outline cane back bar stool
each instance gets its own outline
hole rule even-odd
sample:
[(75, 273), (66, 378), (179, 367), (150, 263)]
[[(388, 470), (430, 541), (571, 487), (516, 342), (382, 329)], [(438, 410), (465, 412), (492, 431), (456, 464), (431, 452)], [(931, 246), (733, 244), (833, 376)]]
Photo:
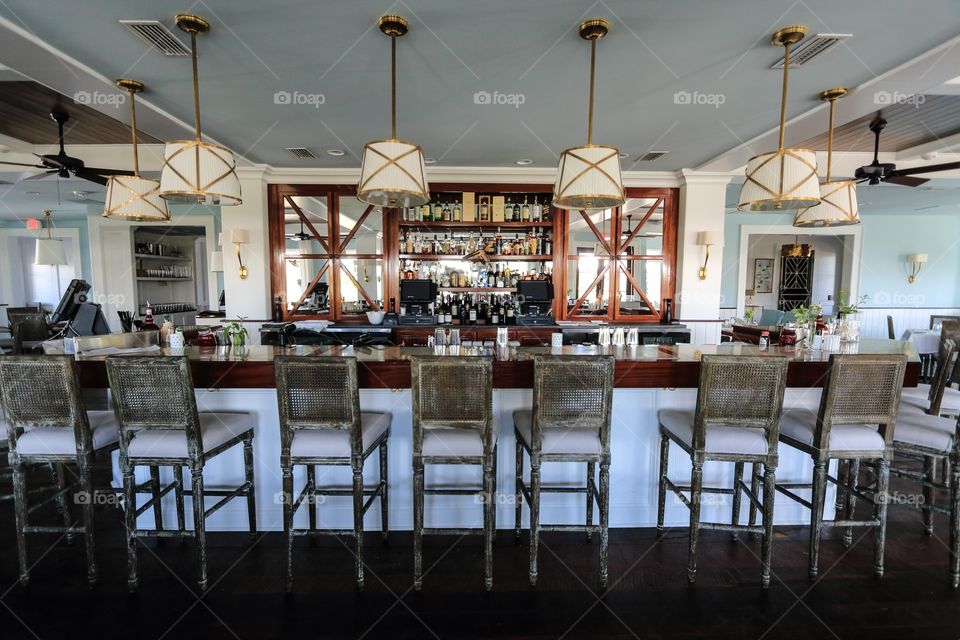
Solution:
[[(781, 425), (780, 441), (810, 455), (814, 466), (812, 483), (777, 483), (777, 490), (811, 510), (809, 553), (809, 576), (817, 578), (822, 527), (828, 525), (842, 528), (844, 542), (850, 544), (853, 527), (871, 527), (875, 529), (874, 573), (878, 578), (883, 576), (889, 474), (899, 402), (907, 361), (907, 355), (834, 355), (830, 356), (827, 376), (818, 413), (797, 409), (785, 411)], [(835, 521), (824, 521), (823, 513), (828, 480), (835, 484), (846, 500)], [(876, 491), (872, 500), (861, 491), (856, 480), (860, 463), (870, 464), (876, 475)], [(873, 517), (866, 520), (853, 519), (854, 497), (862, 497), (874, 505)], [(839, 459), (838, 479), (828, 475), (828, 467), (831, 459)], [(812, 495), (809, 501), (796, 494), (793, 489), (811, 489)]]
[[(250, 536), (257, 532), (252, 442), (254, 433), (253, 417), (248, 413), (220, 412), (198, 412), (192, 378), (187, 357), (107, 357), (106, 367), (117, 418), (120, 426), (120, 466), (123, 477), (125, 522), (128, 565), (128, 587), (135, 591), (138, 585), (136, 540), (143, 537), (195, 537), (198, 565), (198, 586), (202, 590), (207, 588), (207, 566), (205, 520), (235, 497), (246, 497)], [(203, 471), (207, 461), (239, 444), (243, 445), (245, 480), (239, 487), (222, 489), (205, 489)], [(172, 467), (174, 479), (146, 504), (137, 508), (134, 475), (137, 466)], [(164, 529), (159, 501), (172, 490), (175, 494), (178, 530)], [(155, 530), (137, 529), (137, 518), (150, 507), (154, 508)], [(185, 529), (184, 496), (190, 496), (193, 508), (194, 532), (190, 533)], [(190, 468), (192, 488), (184, 490), (184, 467)], [(205, 497), (221, 497), (211, 508), (205, 509)], [(159, 472), (153, 470), (154, 481), (159, 483)]]
[[(769, 587), (773, 528), (775, 475), (778, 462), (778, 437), (783, 406), (788, 360), (782, 357), (719, 355), (704, 355), (701, 360), (696, 405), (695, 410), (661, 410), (658, 414), (661, 438), (657, 530), (662, 534), (664, 527), (666, 491), (671, 490), (690, 511), (688, 579), (692, 585), (696, 578), (698, 537), (701, 529), (731, 531), (734, 538), (743, 531), (762, 535), (761, 558), (761, 584), (765, 588)], [(732, 511), (730, 523), (700, 522), (701, 499), (704, 493), (732, 495)], [(692, 463), (690, 486), (678, 486), (668, 478), (669, 447), (671, 440), (687, 453)], [(704, 462), (734, 462), (733, 488), (703, 486)], [(756, 526), (753, 511), (748, 525), (740, 524), (740, 513), (743, 494), (754, 509), (760, 504), (763, 512), (763, 526)], [(749, 486), (743, 481), (744, 465), (751, 462), (753, 479)], [(759, 494), (759, 481), (763, 484), (762, 498)], [(760, 464), (763, 468), (762, 481), (758, 472)]]
[[(28, 584), (30, 566), (27, 559), (26, 535), (34, 533), (81, 533), (85, 538), (88, 583), (92, 586), (97, 582), (94, 531), (94, 497), (93, 466), (96, 454), (117, 449), (118, 427), (112, 411), (86, 412), (73, 359), (68, 356), (2, 356), (0, 360), (0, 399), (5, 414), (13, 479), (17, 545), (21, 584)], [(54, 493), (35, 505), (29, 505), (26, 484), (26, 467), (33, 464), (49, 464), (55, 469), (54, 478), (56, 485)], [(73, 494), (66, 482), (64, 468), (65, 464), (76, 464), (79, 472), (78, 503), (82, 505), (81, 525), (74, 524), (69, 514), (66, 497)], [(55, 501), (64, 519), (64, 526), (31, 525), (27, 519), (30, 514), (51, 501)]]
[(902, 410), (906, 408), (919, 409), (931, 415), (944, 415), (955, 416), (960, 415), (960, 389), (954, 388), (955, 384), (960, 384), (960, 362), (956, 358), (956, 340), (948, 337), (942, 340), (938, 351), (936, 371), (931, 384), (920, 383), (916, 387), (904, 388), (901, 395)]
[[(515, 535), (520, 538), (523, 500), (527, 501), (530, 511), (530, 585), (536, 585), (538, 574), (538, 547), (540, 531), (583, 531), (589, 536), (598, 530), (600, 541), (600, 586), (605, 589), (608, 578), (608, 530), (611, 404), (615, 362), (613, 356), (534, 356), (533, 408), (513, 411), (516, 444)], [(541, 493), (559, 493), (584, 493), (586, 497), (586, 512), (585, 525), (540, 525), (540, 507)], [(541, 486), (541, 465), (547, 462), (574, 462), (587, 463), (586, 485), (582, 487)], [(523, 479), (524, 450), (530, 456), (530, 481), (527, 485)], [(599, 506), (599, 527), (593, 525), (594, 498)], [(599, 464), (599, 488), (595, 479)]]
[[(323, 534), (344, 535), (352, 534), (355, 538), (355, 572), (357, 587), (362, 590), (364, 583), (363, 548), (364, 516), (376, 498), (380, 498), (382, 532), (385, 540), (388, 532), (388, 440), (392, 418), (390, 413), (360, 411), (356, 358), (299, 357), (279, 356), (275, 358), (276, 380), (279, 407), (283, 490), (284, 529), (286, 538), (286, 589), (292, 590), (292, 541), (295, 536)], [(318, 496), (353, 496), (354, 529), (347, 531), (317, 530)], [(353, 473), (352, 488), (317, 488), (314, 468), (318, 465), (349, 465)], [(375, 487), (364, 488), (363, 469), (366, 459), (379, 450), (379, 480)], [(309, 529), (294, 529), (292, 519), (306, 498), (309, 512)], [(306, 466), (306, 486), (294, 500), (293, 471), (296, 465)]]
[[(492, 559), (495, 526), (496, 435), (492, 422), (492, 359), (484, 357), (435, 356), (413, 358), (411, 362), (411, 389), (413, 405), (414, 533), (414, 586), (418, 590), (422, 587), (423, 561), (422, 543), (424, 534), (442, 534), (461, 535), (477, 533), (477, 529), (445, 528), (425, 528), (424, 523), (425, 495), (481, 495), (483, 504), (484, 568), (486, 590), (493, 586)], [(482, 487), (425, 487), (425, 468), (426, 464), (445, 465), (481, 465), (483, 474)]]

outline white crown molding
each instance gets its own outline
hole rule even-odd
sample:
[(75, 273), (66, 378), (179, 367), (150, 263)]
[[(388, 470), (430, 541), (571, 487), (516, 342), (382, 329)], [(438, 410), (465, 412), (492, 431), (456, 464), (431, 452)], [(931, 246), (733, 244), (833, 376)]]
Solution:
[(680, 169), (684, 186), (697, 185), (727, 185), (735, 178), (742, 178), (742, 174), (735, 171), (698, 171), (691, 169)]

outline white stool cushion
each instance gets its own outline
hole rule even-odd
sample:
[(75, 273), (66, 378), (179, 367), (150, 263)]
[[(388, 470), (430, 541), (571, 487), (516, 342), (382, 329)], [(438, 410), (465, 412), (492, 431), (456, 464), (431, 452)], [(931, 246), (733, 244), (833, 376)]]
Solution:
[(915, 445), (938, 450), (946, 453), (950, 451), (956, 431), (957, 423), (956, 419), (929, 415), (919, 408), (908, 406), (902, 402), (894, 433), (894, 442)]
[[(920, 384), (916, 387), (910, 387), (902, 389), (901, 400), (901, 404), (906, 405), (918, 406), (922, 409), (927, 409), (930, 405), (929, 397), (930, 385), (926, 384)], [(941, 402), (941, 414), (945, 414), (956, 415), (960, 414), (960, 390), (950, 387), (946, 387)]]
[[(76, 455), (76, 442), (73, 427), (38, 427), (26, 431), (17, 441), (17, 450), (20, 455)], [(119, 438), (117, 421), (112, 411), (90, 411), (87, 415), (92, 434), (92, 444), (95, 451), (117, 443)], [(0, 427), (6, 427), (1, 420)]]
[(483, 455), (483, 444), (480, 431), (475, 429), (461, 428), (431, 428), (424, 430), (423, 436), (422, 451), (422, 456), (451, 457), (475, 457)]
[[(710, 453), (727, 454), (764, 455), (769, 451), (765, 432), (762, 428), (706, 424), (705, 451)], [(679, 410), (660, 410), (658, 416), (661, 426), (687, 445), (692, 446), (693, 431), (695, 412)]]
[[(303, 429), (295, 432), (291, 445), (291, 456), (308, 458), (317, 457), (338, 457), (347, 458), (351, 457), (350, 436), (350, 431), (346, 429)], [(392, 420), (391, 413), (361, 412), (362, 449), (365, 451), (390, 428)]]
[[(841, 451), (873, 451), (882, 452), (884, 448), (884, 442), (878, 431), (876, 426), (861, 424), (836, 424), (832, 426), (828, 444), (830, 450)], [(787, 436), (805, 445), (813, 445), (815, 426), (818, 414), (801, 409), (793, 409), (784, 412), (781, 422), (780, 435)]]
[(810, 387), (812, 388), (786, 388), (784, 398), (784, 410), (799, 409), (811, 411), (816, 415), (819, 411), (822, 393), (822, 388)]
[[(156, 429), (138, 432), (133, 438), (128, 447), (128, 456), (132, 458), (146, 457), (167, 458), (188, 458), (187, 440), (185, 431), (172, 429), (165, 430)], [(202, 443), (205, 451), (211, 451), (228, 441), (253, 429), (253, 418), (250, 413), (200, 412), (199, 417)]]
[[(598, 429), (580, 428), (548, 427), (543, 429), (542, 453), (551, 454), (572, 454), (599, 455), (601, 451), (601, 446)], [(515, 410), (513, 416), (515, 428), (527, 446), (531, 446), (532, 438), (532, 410), (528, 409)]]

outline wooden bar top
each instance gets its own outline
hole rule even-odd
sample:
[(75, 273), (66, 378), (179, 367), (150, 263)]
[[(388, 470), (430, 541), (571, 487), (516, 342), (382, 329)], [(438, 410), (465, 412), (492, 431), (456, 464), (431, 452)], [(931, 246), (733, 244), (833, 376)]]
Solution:
[[(823, 385), (830, 353), (775, 346), (763, 350), (752, 344), (726, 343), (719, 345), (665, 345), (630, 347), (567, 346), (559, 348), (522, 346), (510, 349), (506, 357), (497, 357), (493, 349), (478, 347), (451, 348), (374, 346), (300, 346), (284, 348), (268, 346), (229, 347), (188, 347), (176, 352), (164, 348), (162, 355), (184, 355), (190, 359), (195, 386), (199, 389), (254, 388), (275, 388), (273, 360), (276, 355), (355, 357), (358, 362), (359, 381), (362, 388), (404, 389), (410, 387), (409, 359), (417, 355), (494, 356), (494, 388), (531, 388), (533, 379), (533, 356), (537, 354), (593, 355), (610, 354), (616, 358), (615, 386), (619, 388), (697, 388), (700, 357), (705, 354), (761, 355), (771, 357), (782, 356), (790, 359), (787, 385), (793, 387), (819, 387)], [(910, 356), (904, 386), (916, 386), (920, 368), (920, 360), (912, 344), (906, 342), (863, 338), (859, 343), (844, 345), (840, 353), (880, 354), (903, 353)], [(108, 387), (104, 363), (105, 356), (81, 356), (77, 357), (82, 385), (89, 388)]]

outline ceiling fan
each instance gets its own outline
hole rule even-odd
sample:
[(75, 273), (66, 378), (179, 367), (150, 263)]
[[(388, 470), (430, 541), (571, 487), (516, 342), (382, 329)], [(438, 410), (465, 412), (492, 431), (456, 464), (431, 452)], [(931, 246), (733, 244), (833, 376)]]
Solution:
[(928, 182), (930, 178), (922, 178), (914, 177), (914, 174), (922, 174), (960, 169), (960, 161), (897, 170), (895, 163), (880, 163), (878, 159), (880, 134), (887, 124), (886, 120), (881, 117), (876, 117), (871, 123), (869, 127), (875, 136), (874, 153), (873, 161), (869, 164), (858, 168), (855, 172), (855, 179), (861, 183), (866, 182), (873, 186), (884, 182), (911, 187), (916, 187)]
[(295, 239), (299, 241), (306, 241), (311, 239), (313, 237), (311, 235), (304, 232), (304, 224), (302, 218), (300, 221), (300, 231), (297, 233), (289, 234), (285, 234), (285, 237), (289, 239)]
[(46, 169), (47, 171), (25, 178), (25, 180), (35, 180), (44, 178), (54, 173), (61, 178), (69, 178), (73, 176), (103, 185), (108, 182), (105, 176), (116, 175), (133, 175), (133, 171), (86, 167), (83, 160), (66, 155), (64, 147), (64, 125), (69, 119), (69, 114), (63, 111), (55, 110), (50, 113), (50, 118), (58, 124), (59, 151), (57, 154), (37, 155), (40, 160), (38, 164), (8, 162), (0, 161), (0, 165), (22, 166)]

